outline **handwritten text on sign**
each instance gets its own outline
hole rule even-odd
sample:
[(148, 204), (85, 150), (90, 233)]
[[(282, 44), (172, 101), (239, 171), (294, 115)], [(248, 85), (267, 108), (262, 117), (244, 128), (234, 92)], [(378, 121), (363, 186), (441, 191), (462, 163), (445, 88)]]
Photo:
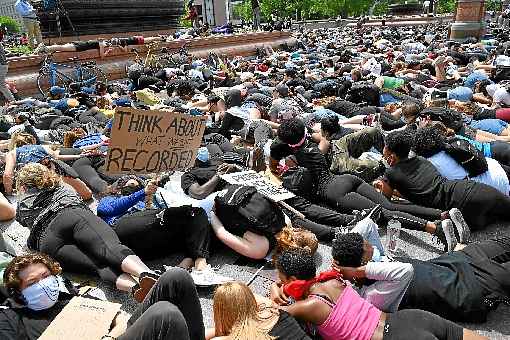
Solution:
[(205, 128), (206, 118), (162, 111), (139, 110), (128, 108), (117, 108), (111, 133), (111, 141), (106, 163), (106, 172), (111, 173), (135, 173), (139, 174), (156, 173), (165, 171), (187, 169), (194, 165), (197, 150), (200, 146), (201, 141)]
[(223, 175), (220, 177), (230, 184), (246, 185), (249, 186), (253, 186), (263, 195), (270, 198), (274, 201), (277, 202), (291, 198), (296, 196), (284, 188), (276, 185), (271, 182), (262, 175), (254, 171), (250, 170), (251, 171), (246, 171)]

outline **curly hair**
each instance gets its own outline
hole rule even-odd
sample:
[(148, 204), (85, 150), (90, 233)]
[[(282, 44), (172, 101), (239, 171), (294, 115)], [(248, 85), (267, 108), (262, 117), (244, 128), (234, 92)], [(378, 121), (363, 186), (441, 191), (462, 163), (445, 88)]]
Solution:
[(16, 181), (16, 187), (19, 192), (20, 187), (36, 188), (40, 190), (50, 190), (55, 188), (61, 184), (61, 177), (54, 172), (55, 171), (49, 169), (45, 166), (39, 163), (29, 163), (24, 166), (21, 169), (17, 174)]
[(422, 128), (418, 129), (414, 136), (414, 141), (413, 148), (414, 152), (418, 155), (426, 158), (431, 157), (436, 154), (444, 150), (446, 141), (444, 135), (440, 132), (438, 128), (429, 126)]
[(321, 119), (321, 129), (325, 132), (329, 134), (330, 137), (339, 131), (340, 131), (339, 118), (336, 114), (331, 116), (325, 117)]
[(273, 262), (275, 262), (278, 255), (287, 250), (292, 249), (302, 249), (310, 252), (312, 255), (315, 254), (318, 248), (318, 241), (316, 235), (309, 231), (305, 229), (293, 227), (285, 226), (282, 230), (275, 235), (277, 243), (275, 254), (273, 257)]
[(413, 137), (411, 131), (405, 130), (401, 130), (403, 131), (398, 131), (392, 132), (386, 136), (385, 141), (385, 145), (389, 150), (397, 155), (401, 159), (406, 159), (409, 155), (413, 142)]
[(358, 267), (361, 265), (363, 253), (363, 245), (364, 241), (362, 236), (358, 233), (347, 233), (345, 234), (338, 234), (335, 238), (332, 243), (332, 256), (335, 261), (341, 266), (352, 267)]
[(276, 264), (276, 268), (287, 277), (293, 276), (301, 280), (308, 280), (314, 278), (316, 275), (316, 265), (313, 257), (308, 250), (297, 248), (284, 251), (277, 259)]
[(292, 118), (285, 121), (279, 126), (277, 133), (278, 137), (283, 143), (290, 144), (296, 144), (300, 142), (304, 136), (305, 130), (305, 126), (302, 120), (296, 118)]
[(5, 286), (9, 289), (13, 289), (19, 291), (21, 284), (21, 280), (19, 277), (19, 273), (30, 265), (38, 263), (44, 264), (48, 268), (52, 275), (59, 275), (62, 271), (60, 264), (54, 260), (48, 255), (43, 253), (35, 252), (28, 254), (24, 255), (15, 257), (8, 265), (5, 270), (3, 276), (3, 281)]
[(16, 132), (12, 134), (11, 139), (9, 145), (9, 149), (12, 150), (18, 147), (20, 147), (26, 145), (31, 145), (36, 144), (36, 140), (35, 137), (30, 134), (23, 132)]

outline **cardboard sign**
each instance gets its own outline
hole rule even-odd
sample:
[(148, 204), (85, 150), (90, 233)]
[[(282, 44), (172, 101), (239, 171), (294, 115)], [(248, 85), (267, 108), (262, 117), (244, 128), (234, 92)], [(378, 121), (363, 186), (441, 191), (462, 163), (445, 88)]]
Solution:
[(140, 110), (129, 108), (117, 107), (111, 133), (111, 140), (105, 166), (106, 172), (111, 174), (128, 173), (142, 174), (157, 173), (165, 171), (188, 169), (194, 165), (197, 151), (200, 145), (206, 125), (206, 118), (201, 116), (197, 117), (183, 114), (152, 110)]
[(240, 185), (253, 186), (262, 194), (276, 202), (279, 202), (296, 196), (284, 188), (280, 186), (275, 185), (262, 175), (252, 170), (246, 171), (223, 175), (220, 177), (230, 184), (236, 184)]
[(99, 340), (104, 335), (108, 333), (113, 320), (119, 311), (121, 306), (120, 304), (110, 302), (79, 297), (73, 297), (39, 338), (39, 340), (67, 340), (71, 339), (90, 340)]

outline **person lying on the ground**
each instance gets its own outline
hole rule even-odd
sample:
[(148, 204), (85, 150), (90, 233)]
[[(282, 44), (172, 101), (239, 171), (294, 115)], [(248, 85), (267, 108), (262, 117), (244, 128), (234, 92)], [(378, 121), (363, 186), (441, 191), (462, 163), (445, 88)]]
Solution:
[(433, 338), (463, 340), (484, 340), (488, 339), (434, 314), (420, 310), (403, 310), (392, 313), (385, 313), (364, 299), (360, 297), (351, 284), (343, 279), (340, 273), (334, 270), (327, 271), (317, 274), (317, 268), (313, 256), (306, 252), (298, 250), (291, 250), (282, 253), (277, 259), (276, 265), (280, 284), (284, 293), (291, 296), (297, 302), (280, 308), (299, 320), (312, 324), (324, 340), (329, 340), (342, 338), (382, 340), (383, 338), (424, 340)]
[(342, 213), (350, 213), (354, 210), (370, 209), (379, 204), (383, 207), (383, 215), (386, 222), (392, 219), (398, 219), (404, 228), (422, 231), (438, 236), (440, 241), (448, 250), (448, 246), (441, 227), (441, 220), (446, 219), (441, 217), (441, 211), (411, 204), (405, 204), (393, 203), (360, 178), (350, 174), (335, 175), (330, 172), (330, 167), (325, 157), (320, 151), (317, 145), (308, 138), (308, 134), (303, 122), (297, 119), (291, 119), (283, 123), (278, 130), (278, 137), (271, 146), (270, 170), (278, 175), (278, 167), (280, 160), (294, 155), (298, 165), (310, 170), (310, 184), (314, 191), (311, 195), (319, 202), (326, 204), (330, 207)]
[[(453, 208), (459, 208), (467, 223), (472, 230), (481, 230), (487, 227), (493, 221), (510, 221), (510, 198), (492, 187), (484, 184), (465, 180), (453, 181), (442, 177), (432, 163), (420, 157), (410, 156), (413, 139), (411, 131), (396, 131), (386, 136), (383, 156), (389, 167), (386, 171), (384, 178), (375, 182), (374, 185), (387, 197), (391, 197), (395, 189), (404, 198), (415, 204), (447, 211)], [(462, 244), (468, 240), (460, 240)]]
[(470, 172), (460, 163), (449, 154), (448, 147), (452, 142), (448, 141), (441, 131), (433, 126), (427, 126), (417, 130), (414, 136), (413, 150), (416, 155), (423, 157), (431, 162), (443, 177), (449, 180), (463, 180), (467, 179), (488, 185), (496, 189), (508, 197), (510, 190), (509, 179), (507, 174), (510, 170), (505, 171), (498, 161), (493, 159), (482, 156), (487, 164), (487, 171), (478, 170), (476, 175)]
[(113, 193), (102, 198), (98, 203), (97, 214), (112, 227), (122, 243), (131, 248), (144, 259), (153, 259), (159, 256), (165, 256), (182, 249), (185, 254), (185, 259), (181, 261), (181, 266), (189, 269), (193, 268), (192, 275), (194, 280), (200, 285), (206, 285), (217, 284), (229, 280), (215, 273), (207, 262), (207, 258), (211, 256), (210, 245), (211, 230), (206, 212), (201, 208), (186, 206), (175, 207), (160, 209), (152, 209), (147, 204), (152, 204), (153, 196), (157, 191), (156, 181), (149, 181), (145, 186), (142, 179), (132, 175), (126, 175), (117, 180), (112, 189)]
[[(131, 292), (138, 301), (144, 300), (142, 295), (147, 294), (147, 283), (151, 281), (154, 276), (152, 272), (133, 251), (121, 243), (119, 239), (111, 227), (93, 213), (73, 189), (63, 183), (58, 175), (41, 164), (35, 163), (29, 163), (19, 170), (17, 181), (18, 203), (16, 219), (20, 224), (31, 231), (27, 243), (29, 249), (46, 253), (61, 263), (65, 270), (81, 274), (89, 274), (98, 275), (104, 280), (112, 284), (119, 290)], [(137, 277), (145, 282), (140, 285), (131, 277)]]
[(63, 175), (63, 181), (72, 186), (84, 200), (88, 200), (92, 198), (92, 193), (88, 187), (79, 179), (77, 174), (68, 166), (65, 163), (57, 161), (74, 160), (83, 157), (85, 154), (69, 155), (64, 155), (57, 151), (53, 150), (50, 146), (44, 145), (37, 145), (34, 136), (23, 133), (15, 133), (11, 139), (10, 151), (6, 154), (5, 163), (5, 170), (3, 176), (3, 184), (7, 195), (12, 193), (16, 172), (18, 170), (26, 164), (34, 162), (44, 164), (50, 168), (57, 169), (59, 173)]
[[(427, 261), (398, 257), (397, 260), (411, 265), (415, 272), (406, 290), (399, 300), (394, 301), (399, 309), (412, 309), (417, 308), (429, 311), (451, 320), (467, 322), (485, 322), (490, 311), (496, 309), (500, 303), (510, 303), (510, 293), (508, 282), (510, 267), (510, 241), (508, 237), (501, 236), (467, 245), (458, 244), (456, 250)], [(374, 278), (368, 275), (377, 271), (390, 270), (392, 263), (380, 262), (375, 251), (380, 242), (376, 224), (367, 220), (373, 229), (370, 234), (359, 231), (347, 234), (337, 235), (332, 247), (333, 267), (340, 271), (344, 278), (357, 283), (361, 296), (373, 296), (372, 303), (380, 308), (379, 304), (391, 303), (381, 286), (390, 287), (392, 283), (386, 283), (376, 278), (376, 283), (365, 280)]]
[[(63, 278), (61, 264), (48, 256), (40, 252), (16, 257), (10, 262), (4, 272), (3, 282), (8, 289), (11, 304), (0, 310), (0, 337), (5, 340), (31, 340), (39, 338), (72, 298), (79, 295), (70, 282)], [(204, 339), (205, 330), (201, 308), (196, 289), (189, 275), (185, 270), (178, 268), (171, 268), (155, 281), (151, 286), (152, 290), (146, 290), (146, 294), (132, 315), (122, 312), (115, 317), (108, 331), (102, 339), (132, 340), (137, 339), (149, 340), (192, 339)]]

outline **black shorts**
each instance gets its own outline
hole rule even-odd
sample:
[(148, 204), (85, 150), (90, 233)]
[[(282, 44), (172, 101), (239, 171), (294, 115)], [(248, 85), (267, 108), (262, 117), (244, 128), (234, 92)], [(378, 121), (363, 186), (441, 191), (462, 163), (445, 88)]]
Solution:
[(76, 41), (71, 43), (75, 46), (77, 52), (80, 52), (88, 50), (99, 49), (99, 41), (97, 40), (91, 40), (87, 41)]

